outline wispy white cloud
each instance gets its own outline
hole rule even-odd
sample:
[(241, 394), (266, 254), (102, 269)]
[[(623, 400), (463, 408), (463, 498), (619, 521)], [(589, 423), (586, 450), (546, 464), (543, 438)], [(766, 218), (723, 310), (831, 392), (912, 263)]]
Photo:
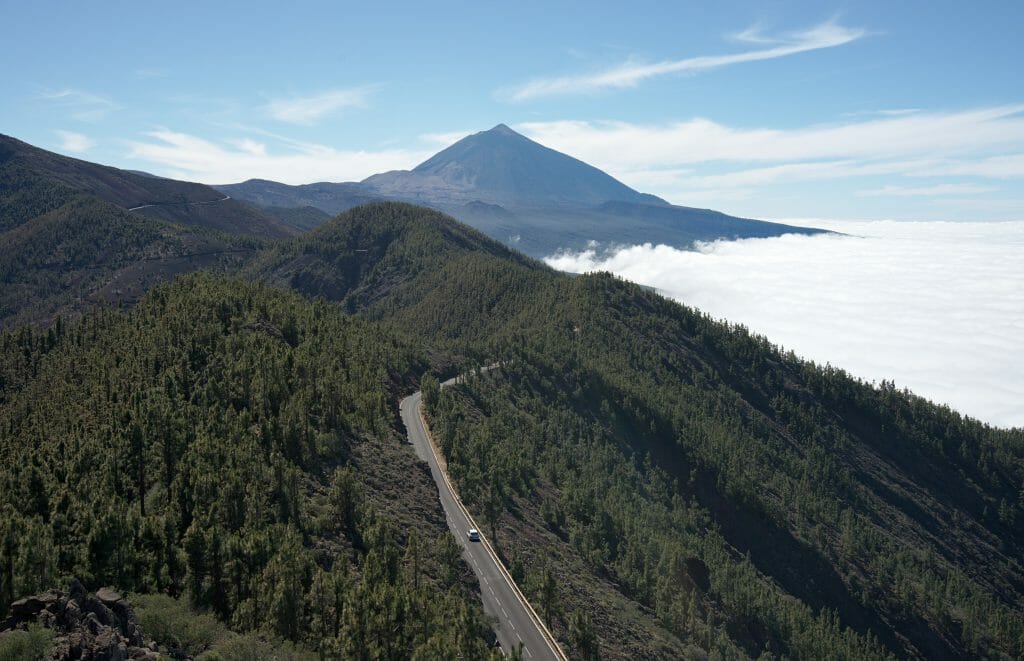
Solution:
[(83, 134), (75, 132), (63, 130), (56, 130), (55, 132), (60, 139), (60, 149), (67, 152), (78, 153), (82, 153), (88, 151), (96, 145), (95, 141)]
[(894, 109), (862, 110), (862, 111), (843, 113), (843, 116), (847, 117), (868, 116), (872, 115), (881, 116), (901, 116), (914, 114), (922, 111), (918, 108), (896, 108)]
[(95, 93), (69, 88), (58, 90), (44, 90), (36, 95), (36, 100), (67, 109), (70, 117), (79, 121), (92, 123), (102, 120), (111, 112), (120, 109), (119, 105), (109, 98)]
[(914, 187), (889, 185), (878, 188), (862, 190), (857, 192), (857, 196), (868, 197), (885, 197), (889, 196), (902, 197), (927, 197), (961, 195), (973, 195), (991, 192), (998, 189), (988, 186), (982, 186), (971, 184), (937, 184), (939, 185)]
[[(749, 197), (759, 189), (790, 183), (873, 177), (906, 178), (978, 178), (1007, 179), (1024, 177), (1024, 104), (938, 112), (914, 112), (844, 118), (838, 122), (786, 128), (732, 126), (702, 118), (657, 125), (612, 121), (569, 121), (527, 122), (515, 126), (524, 134), (548, 146), (573, 155), (604, 170), (637, 189), (654, 193), (678, 204), (719, 206)], [(928, 187), (920, 182), (883, 182), (922, 191)], [(982, 185), (967, 181), (944, 181), (929, 185)], [(881, 182), (868, 182), (876, 190)], [(937, 188), (933, 191), (941, 196), (945, 189)]]
[(847, 235), (800, 236), (720, 242), (703, 245), (699, 251), (678, 250), (665, 246), (633, 246), (605, 256), (594, 250), (547, 259), (556, 268), (576, 272), (604, 270), (659, 289), (664, 294), (719, 317), (743, 324), (807, 358), (841, 367), (867, 380), (894, 379), (898, 385), (996, 425), (1024, 426), (1024, 303), (1024, 272), (1019, 265), (1019, 255), (1024, 249), (1024, 222), (986, 223), (831, 222), (820, 220), (789, 221), (839, 230)]
[(648, 125), (616, 121), (593, 122), (578, 121), (528, 122), (516, 126), (527, 135), (547, 145), (610, 169), (634, 169), (659, 164), (702, 163), (720, 161), (745, 162), (796, 161), (818, 159), (856, 158), (860, 159), (901, 158), (909, 156), (954, 157), (958, 154), (996, 148), (1002, 151), (1009, 146), (1024, 145), (1024, 103), (951, 112), (934, 112), (786, 129), (733, 127), (702, 118), (660, 125)]
[(466, 131), (455, 131), (436, 133), (427, 133), (420, 136), (420, 139), (434, 145), (440, 149), (446, 148), (470, 134), (475, 132), (468, 130)]
[(337, 89), (310, 96), (294, 96), (270, 100), (267, 108), (271, 117), (280, 121), (295, 124), (311, 125), (325, 117), (346, 108), (364, 107), (374, 88), (369, 86), (351, 88)]
[(771, 47), (730, 54), (701, 56), (650, 63), (630, 61), (602, 71), (579, 75), (539, 78), (517, 86), (499, 90), (497, 97), (519, 102), (545, 96), (586, 93), (634, 87), (649, 79), (670, 74), (695, 73), (732, 65), (778, 58), (805, 52), (841, 46), (861, 38), (867, 33), (864, 29), (847, 27), (830, 20), (807, 30), (771, 37), (755, 29), (750, 29), (733, 36), (740, 41)]
[(744, 43), (764, 45), (771, 44), (776, 44), (780, 41), (778, 37), (774, 37), (765, 33), (765, 28), (761, 23), (757, 23), (743, 30), (730, 34), (729, 38), (734, 41)]
[(158, 68), (139, 68), (132, 71), (135, 77), (141, 80), (166, 78), (170, 76), (170, 74), (166, 69)]
[[(1024, 177), (1024, 153), (1014, 153), (969, 160), (949, 160), (924, 166), (912, 173), (918, 176), (973, 176), (999, 179), (1018, 178)], [(1024, 145), (1008, 143), (1008, 146), (1018, 149), (1024, 149)]]
[(389, 170), (410, 168), (430, 156), (431, 150), (389, 149), (376, 151), (356, 150), (340, 150), (327, 146), (293, 141), (275, 149), (262, 142), (248, 138), (226, 142), (216, 142), (193, 135), (165, 129), (145, 133), (146, 140), (129, 141), (129, 158), (148, 163), (147, 168), (157, 174), (210, 184), (231, 183), (251, 178), (264, 178), (291, 184), (299, 184), (320, 181), (345, 181), (360, 180), (372, 174)]

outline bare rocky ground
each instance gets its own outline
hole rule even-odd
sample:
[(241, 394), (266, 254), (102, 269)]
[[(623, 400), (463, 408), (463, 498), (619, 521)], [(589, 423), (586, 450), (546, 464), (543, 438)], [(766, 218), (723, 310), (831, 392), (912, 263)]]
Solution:
[(67, 591), (51, 590), (13, 602), (6, 618), (0, 622), (0, 639), (14, 631), (27, 628), (31, 624), (36, 623), (55, 631), (56, 635), (50, 658), (57, 660), (73, 659), (87, 661), (120, 661), (135, 660), (156, 661), (160, 659), (155, 642), (146, 641), (129, 604), (120, 594), (109, 588), (101, 588), (91, 596), (79, 581), (73, 579)]

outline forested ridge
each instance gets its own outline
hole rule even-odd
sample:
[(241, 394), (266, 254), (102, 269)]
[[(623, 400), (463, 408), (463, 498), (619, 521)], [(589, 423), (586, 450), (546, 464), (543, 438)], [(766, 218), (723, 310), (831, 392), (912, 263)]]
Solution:
[[(987, 426), (886, 383), (865, 384), (834, 368), (805, 362), (762, 339), (605, 273), (566, 277), (436, 212), (395, 202), (357, 207), (296, 240), (260, 246), (231, 268), (242, 280), (195, 274), (152, 291), (132, 311), (100, 311), (41, 330), (18, 329), (3, 336), (0, 395), (5, 520), (0, 600), (26, 594), (73, 573), (96, 585), (179, 596), (242, 631), (255, 630), (317, 650), (387, 638), (370, 621), (324, 629), (345, 608), (322, 606), (327, 584), (350, 605), (366, 600), (407, 624), (387, 655), (426, 654), (431, 645), (467, 645), (465, 654), (482, 654), (486, 627), (425, 472), (400, 443), (395, 404), (424, 375), (424, 401), (459, 491), (535, 607), (575, 658), (778, 657), (1018, 657), (1024, 654), (1024, 432)], [(502, 367), (440, 392), (436, 381), (473, 366), (500, 362)], [(433, 637), (414, 632), (412, 613), (426, 613)], [(37, 564), (25, 548), (50, 549)], [(284, 598), (281, 585), (301, 585)]]
[[(208, 187), (155, 177), (148, 177), (53, 154), (0, 135), (0, 244), (0, 329), (27, 324), (51, 325), (57, 317), (71, 318), (101, 302), (132, 305), (149, 289), (180, 274), (201, 269), (225, 272), (234, 270), (265, 242), (262, 237), (287, 235), (265, 225), (259, 212), (226, 203), (206, 204), (223, 196)], [(154, 205), (133, 212), (128, 209), (145, 204)]]
[[(431, 414), (455, 480), (514, 567), (522, 565), (534, 599), (551, 604), (553, 624), (572, 641), (574, 621), (587, 614), (607, 656), (626, 657), (646, 653), (642, 642), (625, 645), (617, 612), (595, 597), (612, 585), (623, 596), (651, 609), (657, 622), (685, 643), (725, 655), (869, 658), (884, 656), (1020, 656), (1024, 642), (1021, 514), (1024, 440), (1020, 430), (996, 430), (885, 384), (873, 386), (781, 353), (766, 341), (710, 319), (606, 274), (560, 280), (503, 336), (489, 339), (504, 367), (439, 394)], [(542, 571), (558, 571), (555, 592), (544, 594)]]
[(225, 196), (209, 186), (123, 170), (61, 155), (38, 148), (0, 133), (0, 231), (57, 207), (74, 195), (87, 194), (123, 210), (134, 210), (141, 216), (186, 226), (217, 230), (234, 234), (267, 239), (294, 236), (297, 229), (286, 222)]
[(239, 281), (193, 275), (153, 291), (131, 312), (97, 311), (70, 325), (57, 325), (44, 332), (23, 329), (0, 337), (0, 451), (4, 468), (0, 482), (0, 603), (40, 591), (73, 574), (89, 585), (115, 585), (126, 591), (181, 596), (242, 632), (255, 630), (329, 653), (362, 658), (487, 656), (488, 626), (432, 491), (433, 484), (395, 431), (395, 402), (424, 364), (416, 351), (376, 326), (295, 296)]
[(1018, 656), (1022, 651), (1024, 588), (1020, 518), (1024, 509), (1024, 439), (1020, 430), (996, 430), (889, 384), (865, 384), (832, 367), (809, 364), (738, 327), (725, 324), (608, 275), (563, 276), (529, 259), (507, 256), (504, 248), (434, 212), (399, 204), (378, 204), (354, 210), (294, 243), (276, 247), (249, 275), (339, 303), (364, 316), (420, 332), (466, 362), (439, 369), (439, 377), (469, 365), (502, 361), (506, 367), (445, 395), (433, 413), (452, 473), (477, 516), (493, 522), (498, 544), (536, 602), (565, 601), (552, 624), (575, 650), (593, 633), (606, 656), (674, 655), (698, 649), (731, 655), (856, 656)]

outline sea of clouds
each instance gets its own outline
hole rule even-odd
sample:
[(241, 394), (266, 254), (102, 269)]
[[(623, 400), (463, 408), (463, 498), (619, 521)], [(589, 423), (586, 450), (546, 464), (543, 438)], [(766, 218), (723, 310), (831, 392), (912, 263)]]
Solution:
[(844, 233), (812, 236), (788, 235), (778, 238), (712, 242), (688, 251), (650, 244), (551, 256), (546, 261), (554, 267), (568, 272), (609, 271), (636, 282), (657, 288), (662, 294), (732, 322), (741, 323), (803, 357), (842, 368), (869, 381), (888, 380), (980, 420), (1002, 427), (1024, 426), (1024, 222), (991, 223), (787, 220)]

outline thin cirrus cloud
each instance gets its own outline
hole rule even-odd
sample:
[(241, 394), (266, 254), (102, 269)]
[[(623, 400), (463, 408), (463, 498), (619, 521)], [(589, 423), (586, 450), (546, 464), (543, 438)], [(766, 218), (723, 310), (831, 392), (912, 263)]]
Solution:
[(263, 178), (290, 184), (303, 184), (318, 181), (347, 181), (358, 180), (377, 172), (409, 168), (430, 156), (430, 151), (413, 149), (341, 150), (323, 145), (290, 141), (273, 151), (266, 144), (249, 138), (225, 142), (216, 142), (193, 135), (165, 129), (144, 133), (146, 139), (129, 141), (129, 158), (150, 164), (150, 168), (165, 176), (210, 184), (231, 183), (251, 178)]
[(267, 111), (272, 118), (282, 122), (303, 125), (313, 125), (325, 117), (347, 108), (364, 107), (373, 90), (371, 86), (351, 88), (337, 89), (310, 96), (295, 96), (273, 99), (267, 104)]
[(774, 59), (810, 51), (836, 47), (856, 41), (867, 34), (864, 29), (847, 27), (830, 20), (806, 30), (773, 37), (763, 34), (759, 29), (750, 29), (734, 35), (735, 40), (770, 47), (730, 54), (700, 56), (652, 63), (628, 62), (598, 72), (576, 75), (538, 78), (523, 84), (499, 90), (495, 95), (499, 98), (515, 102), (522, 102), (546, 96), (581, 94), (634, 87), (647, 80), (671, 74), (694, 74), (731, 65)]
[(47, 104), (67, 110), (71, 118), (83, 122), (94, 123), (106, 118), (111, 112), (120, 109), (119, 105), (111, 99), (99, 94), (72, 88), (66, 88), (58, 90), (45, 90), (36, 94), (36, 99)]
[(65, 130), (56, 130), (55, 132), (60, 140), (59, 146), (63, 151), (75, 153), (83, 153), (91, 149), (96, 145), (95, 141), (83, 134)]
[(857, 195), (863, 197), (925, 197), (963, 195), (975, 195), (992, 192), (998, 189), (990, 186), (982, 186), (970, 184), (938, 184), (940, 185), (912, 187), (888, 185), (877, 188), (858, 191)]
[(548, 264), (570, 272), (609, 271), (657, 289), (671, 298), (747, 327), (820, 364), (830, 363), (868, 381), (895, 380), (898, 385), (984, 421), (1001, 426), (1024, 426), (1024, 334), (1024, 274), (1018, 258), (1024, 247), (1024, 222), (986, 223), (914, 222), (839, 222), (807, 219), (787, 222), (828, 228), (846, 233), (713, 242), (689, 251), (647, 244), (605, 253), (594, 250), (548, 257)]

